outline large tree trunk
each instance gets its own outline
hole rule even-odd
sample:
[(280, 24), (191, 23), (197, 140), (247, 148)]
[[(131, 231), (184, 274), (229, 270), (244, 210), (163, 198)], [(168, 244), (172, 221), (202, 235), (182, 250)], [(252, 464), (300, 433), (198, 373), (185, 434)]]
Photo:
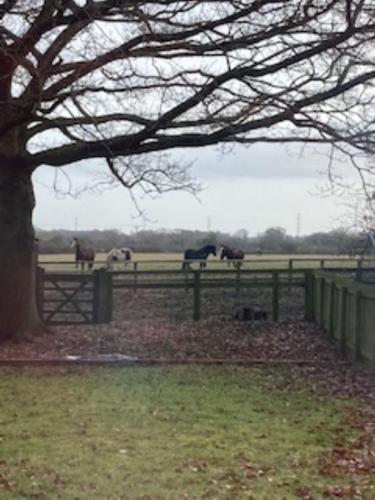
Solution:
[(35, 239), (32, 223), (32, 212), (35, 204), (30, 172), (24, 169), (16, 168), (0, 168), (0, 340), (11, 338), (21, 338), (39, 332), (42, 326), (37, 310), (35, 281), (36, 267)]

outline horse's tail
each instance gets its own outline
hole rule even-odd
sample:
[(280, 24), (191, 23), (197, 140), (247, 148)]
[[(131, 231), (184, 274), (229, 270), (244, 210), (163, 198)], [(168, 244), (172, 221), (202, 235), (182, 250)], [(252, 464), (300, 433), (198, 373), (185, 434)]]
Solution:
[(112, 265), (112, 249), (108, 254), (106, 258), (106, 265), (107, 269), (111, 269)]

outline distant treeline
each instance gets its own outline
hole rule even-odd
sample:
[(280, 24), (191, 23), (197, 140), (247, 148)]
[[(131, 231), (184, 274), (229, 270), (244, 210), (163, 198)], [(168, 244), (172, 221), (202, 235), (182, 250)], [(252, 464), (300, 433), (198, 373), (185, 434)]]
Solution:
[(136, 252), (174, 252), (179, 253), (188, 248), (198, 248), (208, 244), (219, 245), (223, 244), (243, 250), (247, 253), (289, 253), (316, 254), (351, 254), (360, 252), (364, 245), (363, 236), (347, 232), (343, 230), (336, 230), (328, 232), (319, 232), (308, 235), (295, 237), (287, 234), (283, 228), (273, 227), (256, 236), (249, 236), (246, 230), (240, 230), (232, 234), (213, 231), (208, 232), (184, 230), (143, 230), (131, 234), (127, 234), (114, 230), (73, 231), (69, 230), (37, 230), (37, 236), (39, 240), (39, 253), (63, 253), (72, 252), (70, 245), (73, 237), (77, 237), (93, 245), (97, 252), (108, 252), (111, 248), (129, 247)]

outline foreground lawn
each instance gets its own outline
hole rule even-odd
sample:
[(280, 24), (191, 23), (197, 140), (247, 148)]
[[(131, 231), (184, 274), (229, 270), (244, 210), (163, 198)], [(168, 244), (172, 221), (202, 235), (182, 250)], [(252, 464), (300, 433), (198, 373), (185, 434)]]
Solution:
[(272, 370), (226, 367), (187, 367), (87, 369), (0, 369), (0, 498), (5, 499), (114, 499), (203, 498), (222, 499), (253, 498), (257, 499), (322, 498), (340, 492), (348, 498), (374, 498), (374, 490), (369, 471), (329, 466), (330, 454), (353, 443), (361, 432), (348, 421), (353, 403), (314, 397), (306, 388), (289, 378), (288, 372), (276, 368)]

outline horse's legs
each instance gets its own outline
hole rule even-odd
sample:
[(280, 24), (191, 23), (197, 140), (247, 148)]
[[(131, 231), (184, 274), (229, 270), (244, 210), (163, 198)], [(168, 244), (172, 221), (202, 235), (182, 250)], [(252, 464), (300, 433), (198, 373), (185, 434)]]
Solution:
[(191, 264), (193, 263), (189, 262), (183, 261), (182, 266), (182, 270), (185, 270), (190, 271), (191, 269)]

